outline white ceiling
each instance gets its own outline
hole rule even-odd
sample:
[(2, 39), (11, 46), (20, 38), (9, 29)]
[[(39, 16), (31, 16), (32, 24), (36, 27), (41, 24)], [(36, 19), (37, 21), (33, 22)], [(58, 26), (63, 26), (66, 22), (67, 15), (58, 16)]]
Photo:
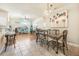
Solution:
[[(26, 17), (28, 17), (33, 19), (35, 19), (37, 18), (43, 16), (44, 12), (47, 9), (47, 4), (46, 3), (0, 3), (0, 8), (6, 10), (9, 12), (9, 15), (10, 13), (15, 15), (16, 16), (16, 15), (20, 15), (21, 16), (23, 15), (23, 17), (25, 17), (24, 15), (26, 15)], [(58, 7), (61, 7), (63, 4), (54, 3), (53, 5), (54, 5), (54, 7), (57, 7), (58, 8)], [(15, 14), (17, 14), (15, 15)]]
[(0, 8), (4, 9), (10, 12), (17, 13), (22, 13), (20, 14), (28, 16), (33, 17), (38, 17), (42, 16), (44, 11), (46, 7), (46, 4), (36, 3), (0, 3)]

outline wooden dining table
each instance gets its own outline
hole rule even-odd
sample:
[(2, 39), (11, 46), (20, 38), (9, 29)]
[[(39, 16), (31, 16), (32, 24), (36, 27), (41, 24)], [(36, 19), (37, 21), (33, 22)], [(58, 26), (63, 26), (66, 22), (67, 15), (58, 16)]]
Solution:
[[(51, 39), (56, 41), (56, 52), (58, 55), (58, 43), (59, 39), (63, 36), (61, 32), (59, 35), (57, 35), (53, 34), (55, 35), (51, 34), (53, 35), (46, 33), (41, 33), (42, 32), (38, 33), (37, 37), (39, 34), (42, 35), (44, 35), (46, 37), (50, 37)], [(48, 30), (43, 30), (45, 32)], [(37, 39), (38, 41), (38, 36)], [(41, 29), (40, 31), (42, 31)], [(49, 40), (48, 38), (47, 40)]]
[(15, 36), (16, 36), (15, 32), (6, 32), (5, 35), (6, 40), (5, 47), (5, 51), (6, 51), (9, 41), (9, 40), (13, 39), (14, 46), (15, 48)]

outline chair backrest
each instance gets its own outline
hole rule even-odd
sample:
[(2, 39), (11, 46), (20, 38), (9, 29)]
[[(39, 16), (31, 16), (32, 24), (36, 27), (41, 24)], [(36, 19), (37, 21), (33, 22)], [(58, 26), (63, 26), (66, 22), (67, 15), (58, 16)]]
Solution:
[(40, 33), (39, 32), (39, 29), (36, 28), (36, 34)]
[(38, 38), (42, 39), (43, 38), (45, 37), (45, 33), (46, 31), (41, 29), (37, 29), (37, 34)]
[(48, 29), (48, 33), (46, 34), (51, 34), (51, 29)]
[(52, 29), (54, 30), (49, 29), (48, 32), (49, 35), (57, 35), (61, 32), (60, 31), (59, 29)]
[(63, 40), (66, 40), (67, 38), (68, 30), (64, 30), (63, 33)]
[(55, 35), (59, 35), (60, 34), (60, 30), (58, 29), (54, 29), (53, 31)]

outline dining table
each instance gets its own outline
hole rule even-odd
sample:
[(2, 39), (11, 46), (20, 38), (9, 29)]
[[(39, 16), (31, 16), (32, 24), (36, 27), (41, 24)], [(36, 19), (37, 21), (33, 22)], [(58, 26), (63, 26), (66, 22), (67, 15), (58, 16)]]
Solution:
[(15, 36), (16, 36), (15, 32), (6, 32), (5, 35), (6, 40), (5, 47), (5, 52), (8, 46), (9, 40), (12, 40), (13, 38), (13, 43), (15, 48)]
[[(56, 52), (58, 55), (58, 42), (61, 37), (63, 37), (63, 34), (61, 33), (57, 35), (53, 34), (48, 34), (47, 31), (49, 30), (44, 30), (40, 29), (41, 32), (38, 33), (37, 32), (38, 36), (37, 34), (37, 39), (35, 40), (38, 40), (39, 33), (41, 35), (43, 35), (48, 38), (46, 39), (49, 40), (48, 37), (50, 37), (52, 42), (54, 39), (56, 42)], [(46, 32), (44, 33), (40, 33), (42, 32)]]

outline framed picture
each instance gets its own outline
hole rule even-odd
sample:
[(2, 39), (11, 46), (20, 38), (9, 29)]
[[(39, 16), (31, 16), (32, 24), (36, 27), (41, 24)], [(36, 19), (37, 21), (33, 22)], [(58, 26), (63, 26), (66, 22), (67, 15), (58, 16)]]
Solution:
[(50, 19), (51, 19), (51, 26), (54, 27), (59, 27), (64, 28), (68, 27), (68, 11), (65, 9), (58, 9), (56, 10), (55, 10), (53, 15), (52, 15)]

